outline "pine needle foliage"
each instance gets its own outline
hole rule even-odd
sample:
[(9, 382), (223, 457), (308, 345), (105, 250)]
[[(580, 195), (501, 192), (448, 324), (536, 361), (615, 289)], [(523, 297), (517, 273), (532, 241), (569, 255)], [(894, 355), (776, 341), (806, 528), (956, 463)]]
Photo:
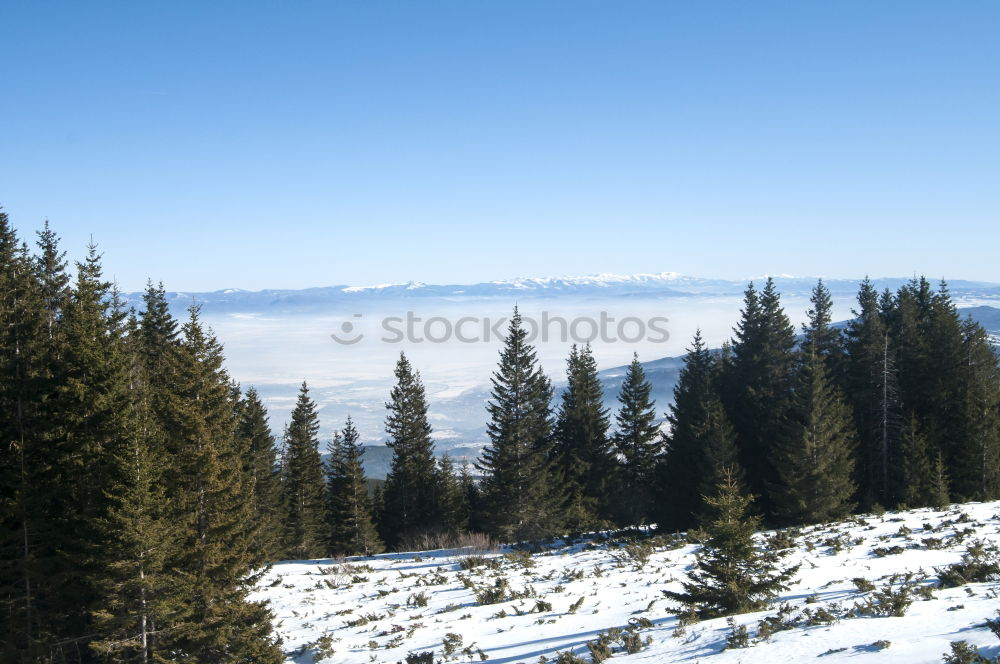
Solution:
[(696, 557), (695, 568), (689, 573), (682, 592), (664, 591), (667, 597), (680, 603), (684, 608), (679, 613), (693, 613), (702, 618), (712, 618), (762, 610), (785, 589), (797, 571), (797, 566), (782, 568), (780, 564), (781, 553), (758, 548), (754, 541), (754, 533), (760, 527), (761, 519), (750, 512), (752, 498), (743, 493), (732, 471), (727, 471), (715, 494), (706, 501), (711, 512), (702, 526), (708, 536)]

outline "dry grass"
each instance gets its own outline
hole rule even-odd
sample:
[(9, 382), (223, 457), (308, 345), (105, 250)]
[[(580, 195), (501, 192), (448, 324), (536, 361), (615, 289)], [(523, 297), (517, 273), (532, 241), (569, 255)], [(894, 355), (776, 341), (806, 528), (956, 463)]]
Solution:
[(437, 531), (429, 531), (414, 534), (404, 537), (396, 548), (399, 551), (428, 551), (440, 549), (467, 549), (471, 555), (495, 552), (499, 550), (498, 544), (490, 537), (483, 533), (457, 533)]

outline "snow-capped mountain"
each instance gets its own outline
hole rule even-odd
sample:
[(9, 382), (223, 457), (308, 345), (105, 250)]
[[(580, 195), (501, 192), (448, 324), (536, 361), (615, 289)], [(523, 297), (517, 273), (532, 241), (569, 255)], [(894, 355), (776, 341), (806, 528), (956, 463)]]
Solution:
[[(465, 284), (428, 284), (416, 281), (366, 286), (338, 285), (291, 290), (277, 289), (250, 291), (234, 288), (208, 292), (168, 292), (168, 298), (180, 310), (195, 302), (200, 303), (204, 312), (281, 313), (303, 313), (327, 310), (335, 305), (357, 305), (369, 300), (432, 298), (460, 299), (465, 298), (554, 297), (568, 295), (579, 297), (617, 297), (652, 296), (665, 297), (732, 296), (741, 294), (749, 281), (762, 282), (767, 276), (750, 277), (744, 280), (726, 280), (686, 276), (672, 271), (652, 274), (617, 275), (605, 274), (576, 277), (530, 277)], [(948, 283), (955, 298), (1000, 298), (1000, 283), (957, 280)], [(780, 275), (773, 280), (786, 297), (808, 294), (816, 282), (816, 277), (799, 277)], [(860, 279), (831, 279), (823, 281), (834, 296), (855, 296)], [(896, 289), (910, 279), (894, 277), (871, 280), (878, 289)], [(131, 293), (125, 297), (138, 307), (141, 303), (141, 293)]]

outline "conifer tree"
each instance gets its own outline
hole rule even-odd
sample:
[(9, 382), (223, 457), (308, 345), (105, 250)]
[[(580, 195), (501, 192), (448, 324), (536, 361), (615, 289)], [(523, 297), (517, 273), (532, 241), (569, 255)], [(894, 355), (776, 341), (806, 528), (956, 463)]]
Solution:
[(184, 598), (174, 616), (175, 625), (160, 647), (169, 649), (173, 660), (183, 662), (258, 662), (279, 664), (284, 658), (271, 632), (270, 613), (264, 604), (248, 600), (248, 592), (262, 571), (254, 568), (259, 558), (252, 548), (255, 538), (253, 483), (243, 469), (248, 449), (237, 435), (236, 409), (230, 380), (224, 369), (221, 344), (202, 326), (196, 305), (191, 307), (189, 320), (184, 326), (178, 357), (174, 422), (179, 443), (174, 462), (178, 467), (173, 488), (176, 525), (182, 529), (180, 551), (171, 564), (177, 568), (178, 593)]
[(693, 471), (698, 481), (696, 490), (700, 508), (696, 514), (699, 522), (703, 521), (708, 508), (707, 499), (712, 496), (720, 483), (729, 475), (742, 487), (745, 482), (745, 474), (739, 463), (739, 457), (735, 441), (735, 432), (730, 422), (720, 399), (711, 393), (702, 407), (701, 419), (694, 431), (700, 446), (700, 453)]
[(483, 513), (487, 516), (489, 532), (505, 542), (543, 537), (551, 534), (560, 526), (561, 494), (553, 495), (553, 488), (550, 484), (550, 459), (553, 424), (551, 414), (552, 386), (538, 365), (534, 349), (526, 340), (527, 334), (516, 307), (500, 355), (499, 365), (492, 378), (493, 390), (486, 408), (490, 418), (486, 429), (491, 442), (483, 452), (476, 466), (482, 473)]
[(170, 653), (160, 651), (162, 636), (170, 632), (173, 614), (179, 610), (180, 597), (168, 561), (176, 554), (180, 534), (169, 513), (164, 475), (165, 451), (157, 445), (156, 422), (151, 411), (149, 382), (137, 346), (137, 322), (133, 319), (129, 322), (128, 349), (129, 409), (122, 414), (123, 435), (107, 452), (102, 467), (109, 477), (107, 495), (109, 502), (107, 511), (97, 522), (97, 532), (104, 549), (95, 566), (95, 598), (91, 610), (95, 632), (100, 635), (90, 643), (90, 647), (103, 661), (147, 663), (166, 660)]
[(343, 430), (335, 434), (329, 449), (327, 464), (327, 517), (330, 534), (329, 550), (340, 555), (373, 555), (381, 552), (384, 548), (374, 526), (362, 462), (363, 448), (359, 442), (359, 435), (350, 417), (348, 417)]
[(987, 334), (983, 327), (968, 317), (962, 324), (964, 362), (961, 371), (958, 401), (961, 417), (955, 418), (952, 425), (953, 457), (951, 477), (954, 494), (958, 500), (993, 500), (1000, 496), (1000, 365), (997, 353), (991, 345)]
[[(155, 425), (150, 432), (159, 439), (151, 446), (162, 448), (165, 454), (164, 473), (163, 479), (169, 497), (176, 496), (181, 482), (179, 475), (182, 464), (178, 462), (178, 456), (185, 445), (182, 435), (186, 428), (185, 422), (181, 421), (186, 405), (178, 401), (184, 388), (181, 383), (184, 363), (187, 359), (183, 353), (178, 322), (171, 313), (163, 284), (154, 287), (151, 282), (147, 282), (135, 342), (147, 376), (152, 377), (148, 385), (150, 408)], [(172, 501), (172, 510), (180, 509), (176, 503)], [(174, 515), (181, 520), (185, 515)]]
[(177, 387), (171, 382), (176, 379), (177, 365), (180, 360), (179, 354), (181, 343), (178, 320), (171, 313), (165, 289), (162, 283), (157, 286), (148, 281), (143, 296), (143, 308), (139, 315), (139, 327), (136, 333), (139, 352), (145, 367), (146, 375), (157, 377), (151, 384), (153, 399), (151, 406), (158, 419), (163, 420), (170, 415), (171, 394)]
[(891, 506), (898, 502), (901, 418), (896, 363), (897, 351), (891, 342), (887, 319), (892, 317), (893, 301), (891, 294), (884, 296), (882, 301), (867, 277), (860, 286), (858, 297), (859, 310), (851, 310), (855, 318), (849, 322), (846, 331), (846, 349), (844, 377), (847, 397), (851, 404), (858, 438), (857, 473), (861, 506), (869, 509), (876, 504)]
[(43, 230), (39, 231), (37, 245), (40, 253), (34, 258), (42, 302), (42, 306), (46, 316), (46, 332), (50, 341), (54, 340), (57, 334), (59, 321), (68, 297), (69, 277), (66, 272), (65, 252), (59, 248), (59, 238), (50, 228), (46, 219)]
[[(52, 451), (64, 433), (58, 412), (61, 403), (58, 395), (63, 377), (60, 366), (65, 356), (66, 330), (64, 317), (71, 292), (64, 251), (59, 248), (59, 240), (46, 221), (43, 230), (38, 232), (38, 252), (34, 259), (38, 292), (26, 301), (34, 303), (32, 315), (25, 311), (28, 324), (35, 323), (36, 337), (18, 351), (34, 359), (34, 383), (36, 390), (30, 406), (23, 413), (32, 412), (31, 427), (36, 442), (35, 446)], [(43, 329), (38, 335), (38, 305), (44, 318)], [(54, 469), (55, 464), (42, 462), (38, 465)]]
[[(896, 346), (901, 400), (907, 411), (916, 414), (928, 447), (928, 458), (933, 459), (940, 453), (947, 468), (958, 469), (962, 464), (960, 460), (967, 440), (962, 429), (966, 421), (965, 401), (967, 374), (967, 359), (961, 322), (944, 281), (934, 293), (928, 281), (921, 276), (898, 290), (890, 310), (890, 329)], [(960, 470), (955, 479), (961, 485), (966, 485)]]
[(940, 459), (939, 455), (931, 456), (926, 437), (916, 416), (911, 414), (902, 430), (900, 486), (898, 492), (901, 505), (911, 508), (930, 506), (935, 502), (932, 487), (935, 472), (934, 461)]
[(935, 458), (932, 468), (931, 480), (929, 488), (929, 501), (931, 506), (940, 510), (947, 508), (950, 502), (949, 483), (949, 478), (942, 455), (938, 453)]
[(371, 511), (374, 523), (378, 534), (382, 532), (385, 514), (384, 485), (384, 480), (375, 482), (374, 490), (371, 497)]
[(479, 486), (472, 474), (469, 463), (464, 460), (459, 475), (459, 482), (463, 497), (462, 504), (465, 510), (464, 514), (459, 516), (460, 521), (466, 522), (466, 530), (470, 532), (482, 532), (486, 530), (485, 524), (486, 520), (482, 510), (482, 498)]
[(812, 306), (807, 312), (807, 323), (802, 325), (804, 339), (801, 345), (805, 348), (811, 348), (823, 360), (827, 372), (834, 384), (839, 387), (844, 358), (844, 343), (840, 330), (831, 326), (832, 318), (832, 298), (829, 290), (820, 278), (812, 292), (810, 300)]
[(335, 513), (339, 507), (339, 500), (344, 488), (346, 475), (345, 454), (342, 437), (340, 431), (334, 431), (332, 438), (326, 447), (326, 460), (324, 464), (325, 482), (326, 516), (330, 532), (331, 552), (337, 551), (339, 539), (336, 533), (337, 529), (335, 525), (336, 519)]
[[(671, 428), (665, 439), (665, 450), (657, 471), (659, 505), (657, 521), (662, 528), (685, 529), (694, 526), (702, 506), (706, 487), (713, 493), (716, 485), (711, 483), (717, 476), (718, 462), (727, 463), (734, 447), (732, 427), (718, 397), (719, 366), (706, 348), (698, 330), (695, 335), (674, 390), (674, 400), (667, 418)], [(732, 472), (741, 473), (737, 463)], [(708, 458), (710, 452), (715, 458)]]
[(249, 452), (245, 461), (245, 472), (250, 476), (254, 489), (254, 518), (257, 524), (258, 538), (253, 548), (259, 553), (262, 563), (274, 561), (279, 554), (279, 537), (282, 520), (280, 476), (278, 471), (276, 442), (269, 425), (267, 412), (255, 388), (250, 387), (240, 402), (238, 435), (243, 441)]
[[(270, 615), (263, 606), (245, 600), (254, 575), (248, 543), (254, 529), (243, 507), (253, 504), (252, 488), (240, 471), (245, 454), (234, 439), (234, 404), (217, 343), (198, 332), (195, 319), (182, 347), (175, 333), (145, 317), (141, 326), (128, 319), (121, 297), (103, 277), (99, 254), (91, 245), (70, 289), (56, 235), (47, 227), (39, 235), (39, 256), (31, 257), (0, 213), (0, 409), (9, 415), (0, 421), (0, 659), (7, 661), (195, 661), (277, 662), (283, 659), (270, 634)], [(161, 289), (149, 294), (167, 328), (172, 322)], [(152, 362), (167, 347), (174, 362)]]
[(927, 439), (916, 416), (912, 413), (903, 429), (902, 440), (902, 467), (900, 473), (900, 485), (898, 492), (902, 506), (909, 508), (922, 507), (933, 507), (942, 509), (949, 504), (949, 475), (941, 453), (931, 451)]
[(284, 443), (284, 473), (282, 479), (282, 499), (284, 510), (284, 523), (283, 538), (285, 554), (296, 559), (315, 558), (324, 555), (327, 541), (325, 511), (325, 482), (323, 466), (319, 451), (318, 433), (320, 426), (315, 402), (310, 398), (307, 384), (303, 382), (286, 433)]
[(795, 362), (795, 332), (780, 305), (780, 298), (773, 280), (769, 278), (763, 290), (758, 294), (751, 282), (745, 294), (741, 320), (735, 329), (731, 358), (725, 365), (723, 402), (737, 435), (737, 445), (751, 492), (761, 496), (761, 506), (768, 515), (771, 511), (766, 488), (778, 482), (773, 462), (773, 446), (781, 435), (791, 402)]
[(845, 517), (854, 507), (852, 500), (856, 487), (853, 480), (855, 436), (853, 418), (839, 391), (830, 381), (826, 361), (815, 340), (803, 350), (804, 358), (801, 365), (790, 418), (783, 436), (776, 448), (775, 465), (778, 471), (778, 482), (771, 487), (775, 517), (786, 524), (807, 524), (833, 521)]
[(443, 530), (450, 533), (457, 533), (465, 531), (468, 526), (468, 507), (464, 490), (460, 477), (455, 471), (454, 465), (449, 455), (445, 453), (438, 461), (437, 472), (437, 488), (440, 524)]
[(557, 416), (554, 439), (554, 469), (557, 479), (567, 496), (565, 527), (578, 530), (595, 527), (611, 518), (612, 505), (609, 496), (610, 487), (615, 485), (617, 467), (612, 452), (608, 431), (610, 424), (608, 411), (603, 405), (602, 388), (591, 348), (588, 344), (581, 349), (573, 346), (567, 362), (567, 386), (562, 395)]
[(702, 618), (711, 618), (762, 610), (783, 590), (788, 589), (788, 583), (797, 571), (799, 566), (780, 568), (780, 553), (770, 550), (757, 550), (753, 537), (760, 524), (760, 518), (750, 513), (751, 498), (741, 493), (739, 484), (732, 473), (725, 473), (713, 496), (707, 500), (710, 512), (702, 527), (709, 536), (696, 556), (695, 569), (688, 574), (688, 580), (682, 583), (684, 592), (664, 591), (667, 596), (685, 606), (684, 613), (693, 613)]
[(50, 441), (51, 467), (45, 482), (61, 489), (48, 496), (48, 507), (57, 527), (50, 538), (55, 544), (49, 581), (58, 587), (58, 599), (50, 608), (59, 640), (70, 644), (66, 648), (75, 651), (89, 631), (89, 608), (94, 594), (95, 565), (106, 552), (97, 526), (108, 510), (109, 475), (103, 469), (110, 451), (122, 443), (124, 432), (122, 416), (128, 409), (127, 357), (122, 340), (124, 313), (112, 285), (103, 278), (100, 256), (92, 243), (85, 260), (78, 263), (75, 283), (66, 304), (62, 323), (64, 338), (61, 356), (55, 365), (60, 381), (53, 395), (52, 412), (60, 424), (57, 437)]
[(898, 380), (901, 400), (907, 412), (917, 413), (922, 425), (926, 429), (927, 423), (924, 415), (932, 412), (934, 396), (931, 389), (930, 346), (930, 321), (933, 295), (928, 281), (923, 277), (913, 280), (899, 289), (893, 298), (886, 292), (881, 299), (882, 310), (889, 326), (893, 344), (897, 352)]
[(431, 426), (427, 418), (428, 408), (424, 388), (419, 373), (413, 369), (405, 354), (401, 353), (395, 368), (396, 383), (392, 389), (386, 408), (388, 412), (385, 423), (385, 430), (389, 437), (387, 444), (393, 451), (391, 466), (385, 482), (383, 513), (379, 526), (384, 540), (391, 546), (398, 544), (402, 538), (441, 528), (440, 507), (437, 501), (437, 477)]
[(615, 417), (617, 430), (613, 438), (614, 448), (621, 461), (616, 497), (618, 522), (623, 525), (638, 525), (647, 523), (652, 519), (655, 473), (657, 461), (661, 448), (661, 436), (656, 421), (655, 404), (651, 397), (652, 386), (646, 378), (642, 365), (636, 353), (626, 373), (618, 398), (620, 407)]
[(47, 357), (42, 342), (51, 314), (44, 306), (41, 288), (26, 247), (20, 241), (6, 214), (0, 209), (0, 378), (0, 462), (0, 655), (5, 661), (32, 660), (35, 654), (46, 652), (44, 641), (49, 633), (45, 597), (56, 591), (49, 581), (47, 563), (58, 527), (40, 488), (50, 486), (46, 476), (52, 465), (51, 448), (46, 439), (48, 423), (53, 421), (44, 405), (47, 396), (54, 388), (49, 365), (53, 358)]
[[(966, 415), (964, 404), (966, 389), (968, 358), (964, 343), (961, 320), (946, 284), (942, 279), (938, 290), (932, 295), (927, 330), (927, 363), (925, 380), (928, 391), (928, 411), (916, 411), (922, 414), (929, 444), (934, 453), (940, 452), (947, 467), (959, 467), (960, 450), (964, 442), (960, 437)], [(957, 492), (965, 496), (965, 490)]]

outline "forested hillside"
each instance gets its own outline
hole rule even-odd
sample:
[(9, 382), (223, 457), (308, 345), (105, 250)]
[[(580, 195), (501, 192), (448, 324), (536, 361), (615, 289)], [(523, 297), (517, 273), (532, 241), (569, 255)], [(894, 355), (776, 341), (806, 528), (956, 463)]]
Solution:
[[(670, 597), (704, 617), (755, 611), (791, 579), (768, 554), (754, 555), (753, 527), (799, 527), (842, 520), (862, 511), (930, 507), (1000, 498), (1000, 363), (983, 325), (959, 315), (944, 282), (934, 287), (923, 277), (881, 293), (867, 280), (861, 284), (854, 318), (842, 329), (831, 324), (831, 296), (821, 280), (814, 288), (807, 322), (799, 332), (790, 324), (774, 281), (748, 285), (732, 340), (713, 354), (696, 335), (685, 358), (663, 429), (648, 379), (637, 356), (624, 374), (614, 409), (608, 408), (591, 346), (567, 348), (566, 388), (558, 393), (541, 367), (516, 307), (502, 344), (486, 409), (489, 443), (473, 466), (435, 456), (428, 398), (418, 367), (400, 353), (386, 405), (384, 432), (393, 456), (385, 482), (370, 496), (358, 429), (349, 418), (330, 440), (319, 440), (321, 414), (305, 382), (279, 441), (256, 390), (235, 383), (226, 371), (222, 346), (192, 306), (183, 321), (172, 317), (163, 285), (149, 284), (139, 310), (127, 306), (106, 275), (96, 246), (71, 268), (47, 226), (30, 249), (0, 215), (0, 593), (0, 657), (9, 662), (278, 662), (284, 659), (268, 607), (252, 589), (275, 561), (439, 548), (475, 541), (514, 544), (609, 529), (706, 532), (704, 575)], [(724, 601), (699, 594), (720, 573), (711, 551), (748, 563), (760, 586)]]

